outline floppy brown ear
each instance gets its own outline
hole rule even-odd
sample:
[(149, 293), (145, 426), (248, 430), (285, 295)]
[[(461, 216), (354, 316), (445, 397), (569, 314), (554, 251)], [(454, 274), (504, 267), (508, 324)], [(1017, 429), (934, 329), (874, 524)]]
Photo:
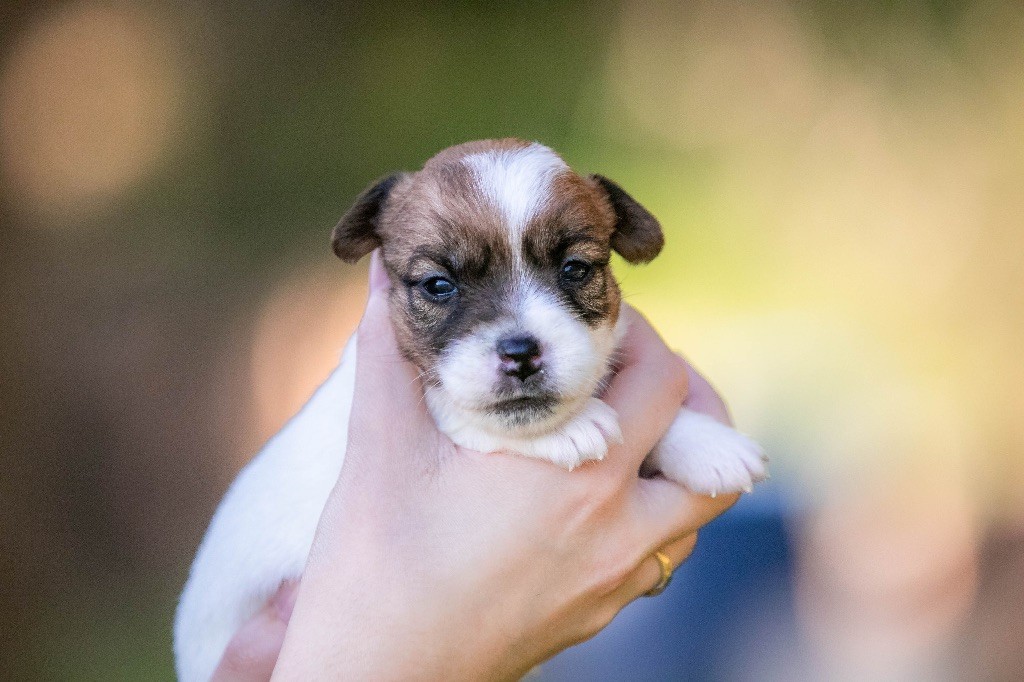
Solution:
[(394, 186), (404, 177), (405, 173), (394, 173), (376, 182), (361, 193), (333, 230), (332, 235), (332, 249), (339, 258), (348, 263), (354, 263), (381, 245), (377, 222), (381, 212)]
[(600, 175), (595, 174), (590, 176), (605, 192), (615, 212), (616, 224), (611, 239), (611, 247), (630, 263), (647, 263), (659, 254), (664, 244), (664, 236), (659, 222), (654, 216), (614, 182)]

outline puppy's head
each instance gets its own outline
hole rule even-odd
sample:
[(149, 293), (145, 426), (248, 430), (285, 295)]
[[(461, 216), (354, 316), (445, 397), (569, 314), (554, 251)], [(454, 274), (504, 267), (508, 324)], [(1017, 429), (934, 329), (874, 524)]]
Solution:
[(595, 393), (616, 344), (620, 293), (608, 264), (612, 249), (631, 262), (646, 262), (658, 255), (664, 239), (657, 220), (618, 186), (601, 176), (578, 176), (552, 151), (543, 145), (510, 139), (469, 143), (446, 149), (428, 161), (420, 172), (390, 175), (366, 190), (333, 230), (334, 253), (352, 263), (379, 247), (392, 283), (390, 306), (393, 324), (403, 353), (425, 373), (430, 401), (471, 426), (491, 433), (533, 437), (563, 424)]

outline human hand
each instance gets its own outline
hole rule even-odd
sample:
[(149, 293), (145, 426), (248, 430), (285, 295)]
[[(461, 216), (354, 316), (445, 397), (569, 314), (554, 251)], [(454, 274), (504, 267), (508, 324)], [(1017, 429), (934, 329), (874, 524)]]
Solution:
[(651, 588), (661, 575), (653, 553), (661, 549), (677, 567), (692, 551), (698, 529), (731, 504), (735, 495), (710, 499), (692, 495), (668, 480), (637, 478), (640, 462), (664, 433), (682, 404), (727, 421), (724, 406), (709, 385), (664, 345), (647, 323), (631, 309), (621, 368), (604, 398), (619, 413), (625, 445), (613, 447), (605, 460), (568, 472), (545, 462), (512, 455), (478, 453), (457, 448), (437, 430), (423, 406), (415, 369), (400, 359), (387, 315), (386, 276), (375, 262), (366, 314), (359, 330), (356, 389), (345, 466), (323, 514), (287, 633), (282, 609), (271, 606), (243, 628), (229, 647), (214, 679), (267, 679), (280, 649), (277, 676), (284, 678), (317, 678), (341, 671), (350, 678), (514, 678), (561, 650), (598, 632), (622, 607)]

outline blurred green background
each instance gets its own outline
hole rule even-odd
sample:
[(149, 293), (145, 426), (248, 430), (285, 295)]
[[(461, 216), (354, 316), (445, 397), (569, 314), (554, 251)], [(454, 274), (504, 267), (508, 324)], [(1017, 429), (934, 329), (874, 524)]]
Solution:
[(1018, 2), (741, 2), (311, 3), (84, 2), (0, 4), (0, 571), (0, 677), (15, 679), (165, 679), (171, 677), (170, 624), (177, 592), (214, 506), (233, 475), (326, 376), (361, 310), (366, 270), (336, 262), (328, 247), (329, 230), (359, 190), (387, 171), (416, 168), (442, 147), (470, 139), (509, 136), (542, 141), (580, 170), (612, 176), (663, 221), (668, 247), (650, 267), (617, 269), (628, 296), (730, 399), (738, 425), (768, 445), (777, 485), (800, 505), (800, 610), (806, 641), (824, 670), (903, 671), (913, 678), (955, 650), (971, 669), (995, 679), (1021, 669), (1024, 584), (1024, 323), (1024, 8)]

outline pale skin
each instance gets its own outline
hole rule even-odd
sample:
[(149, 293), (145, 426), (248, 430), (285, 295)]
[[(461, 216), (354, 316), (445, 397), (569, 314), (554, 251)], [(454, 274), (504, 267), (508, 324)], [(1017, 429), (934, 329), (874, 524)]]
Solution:
[(698, 530), (735, 502), (737, 496), (699, 497), (662, 478), (642, 479), (636, 474), (645, 456), (668, 429), (681, 404), (728, 423), (726, 407), (708, 383), (665, 345), (648, 323), (631, 309), (621, 366), (604, 398), (619, 414), (625, 444), (612, 446), (606, 458), (569, 472), (550, 463), (507, 454), (484, 454), (459, 448), (438, 431), (425, 408), (415, 368), (401, 359), (387, 315), (387, 278), (375, 257), (371, 268), (370, 297), (360, 326), (355, 392), (346, 462), (321, 518), (306, 570), (299, 585), (288, 584), (234, 636), (213, 680), (279, 680), (374, 679), (379, 680), (516, 679), (556, 653), (597, 633), (626, 605), (658, 583), (661, 569), (652, 554), (661, 549), (677, 567), (693, 550)]

